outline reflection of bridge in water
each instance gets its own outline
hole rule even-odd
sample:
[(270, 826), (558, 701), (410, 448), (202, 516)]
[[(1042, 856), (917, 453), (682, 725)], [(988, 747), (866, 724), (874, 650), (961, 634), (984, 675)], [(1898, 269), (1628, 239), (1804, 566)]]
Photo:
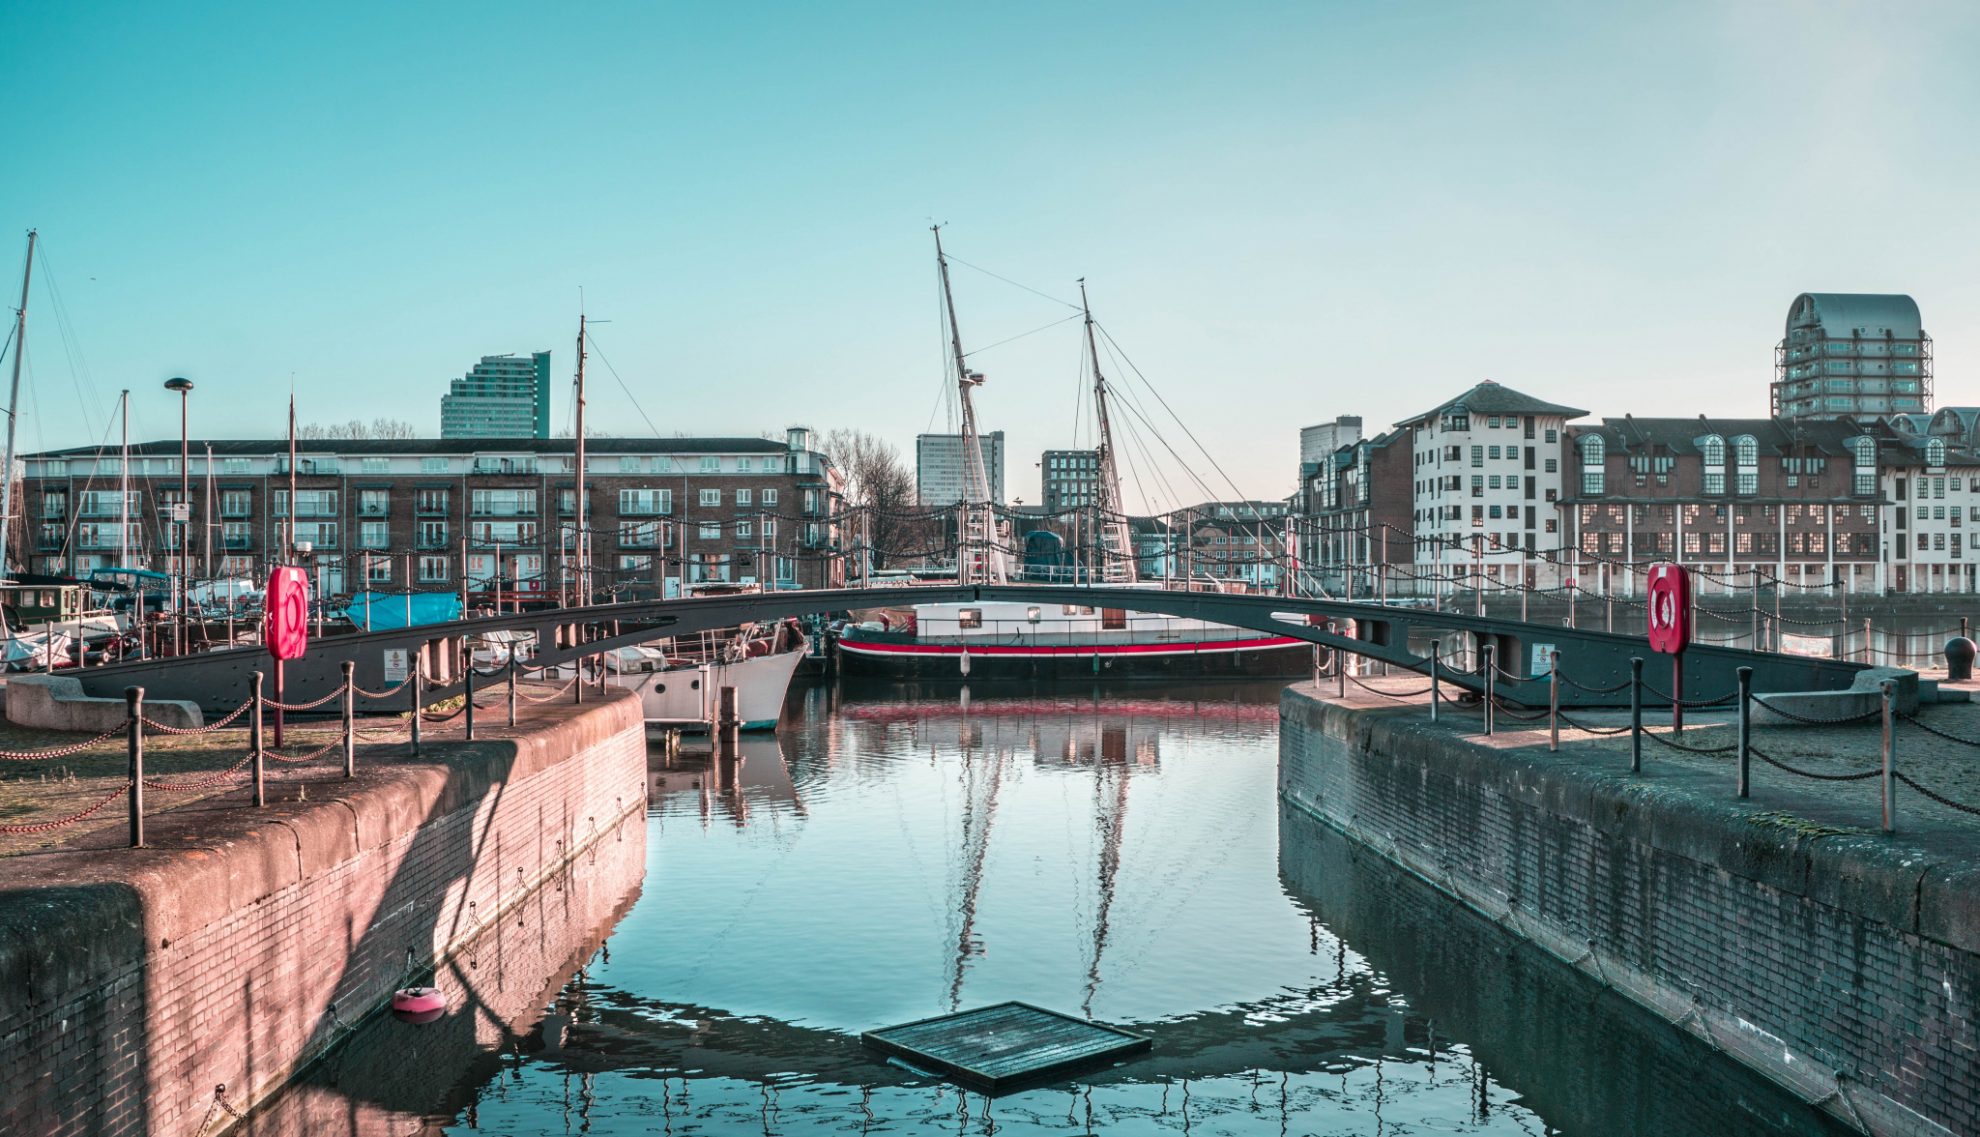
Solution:
[[(466, 638), (494, 631), (533, 633), (541, 646), (537, 662), (555, 666), (613, 647), (789, 616), (820, 615), (876, 606), (1008, 601), (1123, 608), (1181, 616), (1293, 637), (1403, 667), (1424, 668), (1431, 642), (1440, 642), (1447, 658), (1460, 646), (1473, 658), (1488, 645), (1510, 676), (1499, 683), (1500, 696), (1535, 707), (1547, 702), (1544, 651), (1559, 651), (1562, 669), (1580, 684), (1560, 691), (1567, 705), (1620, 705), (1627, 698), (1603, 690), (1629, 677), (1629, 658), (1648, 654), (1642, 638), (1492, 617), (1365, 603), (1143, 588), (1051, 585), (980, 585), (775, 592), (627, 603), (483, 617), (417, 628), (329, 637), (314, 642), (307, 657), (288, 664), (290, 699), (304, 699), (339, 685), (343, 661), (353, 661), (359, 686), (377, 688), (398, 681), (385, 673), (387, 654), (410, 650), (434, 679), (436, 698), (461, 691), (460, 650)], [(253, 673), (268, 666), (259, 649), (238, 649), (170, 659), (121, 663), (74, 673), (91, 695), (118, 697), (128, 685), (144, 686), (151, 699), (191, 699), (211, 710), (231, 709)], [(1737, 666), (1753, 666), (1756, 693), (1846, 689), (1864, 664), (1697, 644), (1688, 653), (1683, 697), (1696, 698), (1723, 691)], [(1447, 674), (1453, 685), (1477, 689), (1483, 682), (1474, 672), (1456, 671)], [(402, 701), (359, 700), (364, 711), (403, 710)]]

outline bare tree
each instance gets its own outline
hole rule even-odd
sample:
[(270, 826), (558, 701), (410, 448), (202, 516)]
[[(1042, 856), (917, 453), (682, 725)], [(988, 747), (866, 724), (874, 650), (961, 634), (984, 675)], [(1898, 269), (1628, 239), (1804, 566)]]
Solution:
[(296, 433), (298, 440), (358, 440), (381, 439), (410, 439), (419, 436), (416, 428), (406, 420), (378, 417), (368, 423), (359, 419), (330, 423), (309, 423), (298, 426)]
[[(850, 428), (836, 428), (821, 436), (820, 448), (844, 476), (844, 498), (849, 505), (869, 512), (865, 530), (874, 550), (874, 567), (924, 554), (938, 544), (942, 518), (915, 505), (915, 476), (894, 447), (873, 434)], [(845, 541), (857, 544), (858, 535), (848, 532)]]

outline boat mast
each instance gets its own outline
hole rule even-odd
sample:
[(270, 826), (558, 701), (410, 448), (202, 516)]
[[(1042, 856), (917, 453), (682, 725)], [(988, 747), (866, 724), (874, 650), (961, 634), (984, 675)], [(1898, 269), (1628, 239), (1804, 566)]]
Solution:
[(14, 339), (14, 352), (4, 452), (4, 461), (0, 461), (0, 576), (4, 576), (6, 569), (6, 543), (12, 520), (13, 486), (12, 468), (15, 456), (17, 413), (25, 340), (26, 314), (37, 230), (30, 230)]
[(993, 516), (992, 494), (973, 408), (972, 389), (983, 384), (983, 374), (969, 370), (960, 339), (947, 259), (940, 243), (940, 226), (931, 226), (934, 235), (959, 394), (965, 483), (958, 534), (958, 584), (971, 583), (969, 571), (970, 549), (981, 559), (983, 583), (1004, 583), (1003, 549), (993, 546), (998, 535)]
[(577, 347), (577, 358), (575, 382), (575, 516), (576, 520), (575, 549), (577, 585), (576, 607), (589, 604), (589, 574), (587, 514), (587, 495), (585, 481), (586, 446), (585, 439), (585, 407), (586, 316), (581, 310)]
[(1125, 514), (1111, 434), (1107, 400), (1107, 388), (1098, 357), (1094, 323), (1088, 302), (1084, 277), (1079, 280), (1082, 312), (1093, 374), (1095, 407), (1098, 432), (1098, 482), (1097, 523), (1092, 532), (1098, 539), (1102, 581), (1106, 583), (1132, 583), (1139, 577)]
[[(119, 568), (130, 568), (129, 549), (129, 466), (128, 407), (129, 389), (124, 389), (121, 394), (120, 501)], [(134, 618), (141, 618), (143, 614), (141, 599)]]

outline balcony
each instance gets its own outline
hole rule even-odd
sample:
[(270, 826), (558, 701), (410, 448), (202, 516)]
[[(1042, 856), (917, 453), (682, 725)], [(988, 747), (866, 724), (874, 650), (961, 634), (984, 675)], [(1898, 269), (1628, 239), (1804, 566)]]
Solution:
[(389, 502), (362, 502), (357, 509), (358, 516), (362, 518), (383, 518), (389, 515)]

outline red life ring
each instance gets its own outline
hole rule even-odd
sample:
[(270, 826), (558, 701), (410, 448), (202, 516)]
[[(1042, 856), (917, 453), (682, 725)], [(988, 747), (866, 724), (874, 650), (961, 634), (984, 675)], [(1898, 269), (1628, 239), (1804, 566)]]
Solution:
[(392, 1009), (403, 1014), (422, 1015), (443, 1011), (445, 1007), (445, 995), (436, 987), (413, 987), (397, 990), (392, 997)]

